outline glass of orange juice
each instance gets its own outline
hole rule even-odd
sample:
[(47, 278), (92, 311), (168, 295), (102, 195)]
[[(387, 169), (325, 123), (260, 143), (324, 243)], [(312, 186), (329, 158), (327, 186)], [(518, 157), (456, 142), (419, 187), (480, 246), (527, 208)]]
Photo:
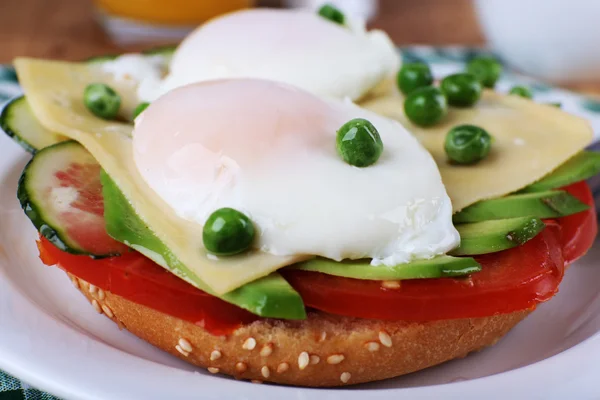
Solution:
[(252, 7), (254, 0), (93, 0), (102, 24), (113, 39), (120, 44), (127, 44), (135, 42), (162, 41), (172, 41), (180, 39), (201, 23), (215, 16), (237, 10)]

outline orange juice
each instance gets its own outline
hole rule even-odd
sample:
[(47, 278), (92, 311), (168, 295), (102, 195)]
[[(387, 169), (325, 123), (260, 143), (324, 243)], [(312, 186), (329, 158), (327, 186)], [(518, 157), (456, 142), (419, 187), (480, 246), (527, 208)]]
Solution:
[(96, 6), (104, 13), (112, 17), (123, 18), (137, 21), (143, 23), (177, 26), (191, 25), (198, 24), (211, 18), (218, 15), (252, 6), (253, 0), (95, 0)]

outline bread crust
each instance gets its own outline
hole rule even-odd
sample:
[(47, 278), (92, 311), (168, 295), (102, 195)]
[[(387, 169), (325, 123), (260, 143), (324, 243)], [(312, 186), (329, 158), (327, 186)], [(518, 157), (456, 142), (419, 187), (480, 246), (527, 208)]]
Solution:
[(494, 344), (519, 322), (529, 314), (529, 310), (481, 318), (471, 318), (425, 322), (385, 321), (346, 317), (311, 311), (305, 321), (260, 320), (240, 328), (226, 336), (214, 336), (199, 326), (140, 305), (108, 292), (103, 291), (70, 274), (74, 284), (92, 304), (96, 310), (142, 339), (183, 360), (207, 369), (212, 373), (219, 373), (257, 382), (265, 381), (288, 385), (327, 387), (349, 385), (395, 377), (433, 366)]

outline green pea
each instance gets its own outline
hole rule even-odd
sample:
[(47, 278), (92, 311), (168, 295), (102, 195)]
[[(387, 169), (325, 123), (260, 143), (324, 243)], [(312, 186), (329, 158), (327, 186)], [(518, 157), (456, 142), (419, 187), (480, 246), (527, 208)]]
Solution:
[(151, 104), (147, 102), (143, 102), (137, 105), (133, 112), (133, 119), (137, 118), (137, 117)]
[(482, 84), (485, 88), (492, 88), (494, 87), (502, 72), (502, 66), (497, 60), (491, 57), (477, 57), (470, 61), (467, 66), (467, 71), (475, 76)]
[(117, 117), (121, 103), (121, 98), (112, 88), (105, 84), (95, 83), (87, 86), (84, 91), (84, 104), (94, 115), (107, 120), (112, 120)]
[(349, 164), (358, 167), (366, 167), (375, 163), (379, 158), (383, 151), (383, 144), (380, 136), (377, 130), (368, 120), (358, 118), (353, 119), (346, 123), (337, 131), (336, 144), (337, 151), (341, 158)]
[(416, 89), (432, 85), (434, 78), (428, 65), (421, 62), (403, 64), (397, 75), (397, 85), (400, 91), (406, 95), (407, 95)]
[(447, 102), (446, 98), (438, 88), (432, 87), (424, 87), (415, 90), (404, 100), (404, 111), (409, 120), (415, 124), (421, 126), (429, 126), (437, 123), (447, 114)]
[(532, 93), (527, 87), (521, 86), (515, 86), (510, 89), (509, 94), (514, 95), (516, 95), (525, 98), (530, 99), (534, 98)]
[(469, 107), (474, 105), (480, 98), (482, 91), (482, 86), (475, 76), (469, 73), (457, 73), (446, 77), (441, 81), (440, 88), (447, 99), (449, 105), (460, 107)]
[(488, 156), (491, 146), (492, 138), (487, 131), (477, 126), (471, 125), (462, 125), (452, 128), (448, 133), (445, 140), (445, 151), (449, 159), (453, 162), (459, 164), (474, 164)]
[(248, 249), (251, 245), (255, 236), (255, 231), (254, 226), (250, 219), (244, 214), (232, 208), (220, 208), (212, 213), (207, 220), (203, 228), (203, 242), (206, 249), (212, 254), (226, 256), (240, 253)]
[(319, 9), (318, 14), (321, 16), (335, 23), (342, 25), (345, 23), (345, 17), (342, 11), (330, 4), (325, 4)]

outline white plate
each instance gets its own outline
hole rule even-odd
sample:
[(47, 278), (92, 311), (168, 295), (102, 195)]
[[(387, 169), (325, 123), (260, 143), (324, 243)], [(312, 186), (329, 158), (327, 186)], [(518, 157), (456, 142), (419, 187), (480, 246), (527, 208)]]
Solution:
[[(8, 138), (0, 133), (0, 369), (26, 381), (32, 385), (67, 399), (162, 399), (279, 399), (318, 400), (399, 399), (504, 399), (508, 398), (547, 399), (600, 399), (600, 387), (597, 382), (600, 371), (600, 242), (583, 259), (570, 268), (558, 294), (551, 302), (544, 304), (495, 346), (466, 358), (403, 377), (344, 389), (306, 389), (263, 384), (258, 385), (213, 375), (185, 363), (143, 342), (98, 314), (72, 286), (66, 275), (56, 268), (44, 267), (38, 259), (35, 244), (36, 233), (16, 201), (17, 180), (29, 156)], [(549, 101), (562, 101), (566, 109), (590, 119), (598, 136), (600, 132), (599, 107), (582, 107), (588, 100), (567, 92), (538, 86), (539, 96)], [(464, 49), (413, 48), (405, 50), (431, 63), (436, 73), (446, 73), (460, 67), (453, 60), (464, 58)], [(14, 83), (7, 82), (1, 89), (7, 96), (19, 90)], [(511, 77), (499, 86), (523, 81)]]

